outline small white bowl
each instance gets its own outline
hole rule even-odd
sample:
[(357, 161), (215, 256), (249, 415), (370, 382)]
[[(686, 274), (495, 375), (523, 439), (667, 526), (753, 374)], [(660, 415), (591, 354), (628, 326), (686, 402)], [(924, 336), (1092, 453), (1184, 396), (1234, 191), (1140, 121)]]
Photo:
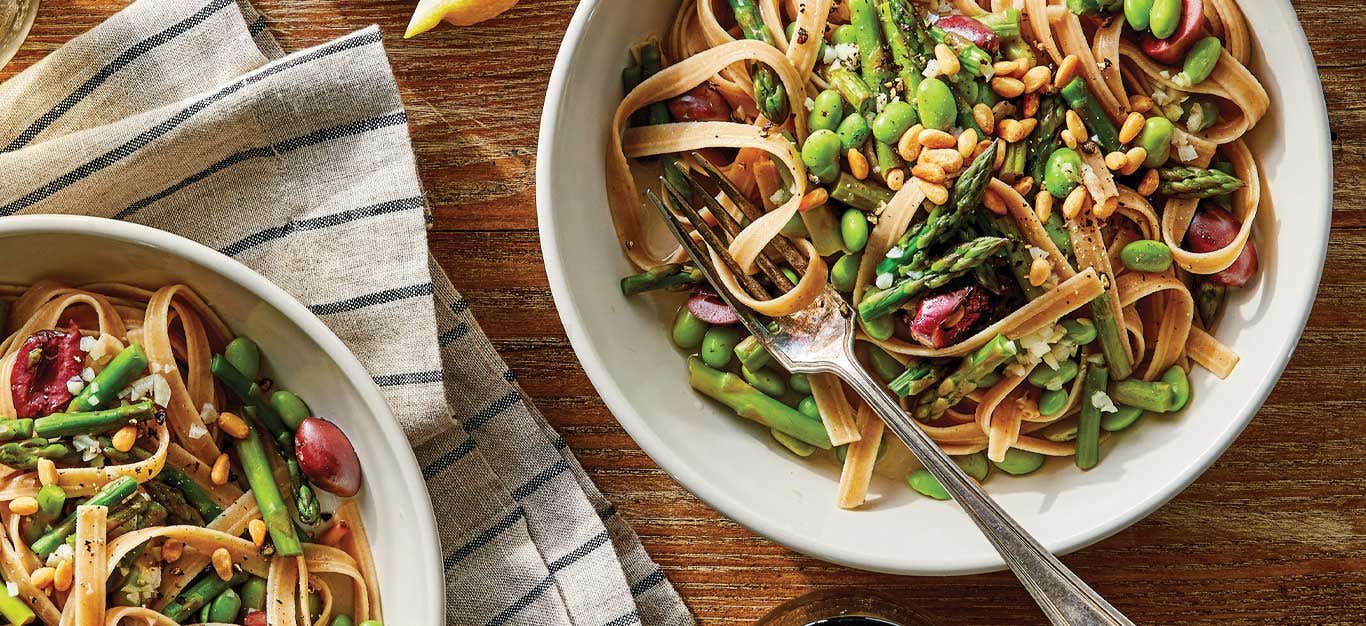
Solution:
[(439, 544), (426, 486), (410, 446), (369, 374), (336, 336), (301, 303), (257, 273), (218, 252), (177, 235), (131, 223), (84, 216), (36, 215), (0, 218), (0, 282), (26, 284), (46, 277), (75, 285), (97, 281), (119, 281), (152, 288), (178, 282), (191, 286), (216, 310), (234, 331), (253, 337), (261, 346), (267, 369), (279, 383), (304, 397), (316, 413), (337, 423), (351, 439), (363, 465), (363, 487), (358, 497), (377, 568), (387, 624), (440, 624), (444, 618), (444, 589)]
[[(689, 390), (684, 361), (668, 340), (668, 324), (676, 299), (666, 297), (622, 298), (617, 280), (632, 270), (620, 253), (607, 208), (604, 160), (610, 118), (622, 95), (620, 75), (630, 45), (650, 34), (662, 34), (678, 3), (671, 0), (584, 0), (567, 30), (550, 82), (541, 125), (537, 183), (540, 238), (552, 292), (567, 333), (586, 372), (617, 419), (647, 453), (687, 489), (739, 523), (786, 546), (822, 559), (867, 570), (924, 575), (964, 574), (1000, 569), (1004, 562), (955, 504), (918, 497), (899, 480), (884, 479), (873, 486), (881, 499), (856, 512), (834, 507), (838, 470), (828, 464), (804, 462), (782, 451), (764, 430)], [(1176, 416), (1150, 417), (1106, 444), (1099, 467), (1083, 473), (1066, 461), (1051, 461), (1044, 470), (1020, 479), (998, 474), (987, 482), (987, 490), (1051, 551), (1065, 554), (1113, 534), (1152, 512), (1196, 479), (1238, 435), (1268, 394), (1295, 346), (1311, 306), (1323, 264), (1330, 224), (1332, 167), (1326, 112), (1313, 58), (1291, 7), (1285, 1), (1241, 2), (1259, 47), (1252, 70), (1265, 81), (1273, 107), (1247, 140), (1261, 163), (1266, 188), (1256, 236), (1263, 268), (1254, 284), (1234, 294), (1217, 336), (1240, 352), (1243, 360), (1225, 382), (1200, 369), (1193, 376), (1194, 397), (1188, 409)]]

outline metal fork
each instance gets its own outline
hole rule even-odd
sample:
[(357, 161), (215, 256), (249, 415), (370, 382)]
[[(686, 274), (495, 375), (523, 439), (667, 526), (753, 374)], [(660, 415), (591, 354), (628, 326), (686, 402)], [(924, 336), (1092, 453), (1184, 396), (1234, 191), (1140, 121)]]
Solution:
[[(1023, 529), (972, 480), (904, 412), (895, 398), (860, 366), (853, 353), (854, 325), (852, 307), (830, 286), (805, 309), (775, 320), (772, 326), (764, 323), (726, 290), (704, 249), (694, 241), (671, 207), (680, 211), (753, 298), (768, 298), (768, 290), (754, 278), (745, 274), (725, 247), (742, 225), (685, 171), (687, 190), (662, 178), (668, 202), (663, 201), (652, 191), (646, 193), (672, 232), (723, 299), (734, 309), (744, 326), (762, 343), (772, 357), (790, 373), (832, 373), (850, 385), (873, 409), (976, 523), (1054, 625), (1129, 625), (1133, 623), (1088, 586)], [(694, 155), (705, 175), (739, 206), (747, 219), (753, 219), (759, 209), (748, 202), (721, 173), (707, 166), (706, 160)], [(792, 283), (765, 258), (767, 254), (786, 257), (790, 253), (771, 243), (759, 266), (762, 274), (779, 290), (792, 289)], [(723, 229), (719, 232), (711, 227), (691, 201), (694, 191)]]

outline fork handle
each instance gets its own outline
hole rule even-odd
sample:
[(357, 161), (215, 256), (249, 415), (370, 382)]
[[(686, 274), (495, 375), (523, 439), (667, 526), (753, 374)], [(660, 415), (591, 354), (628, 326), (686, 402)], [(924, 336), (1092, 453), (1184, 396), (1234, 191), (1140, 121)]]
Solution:
[(1052, 623), (1058, 625), (1134, 625), (1127, 618), (1081, 580), (1021, 527), (991, 499), (920, 429), (894, 398), (861, 367), (847, 365), (835, 373), (851, 385), (855, 390), (875, 411), (973, 520), (1002, 556), (1006, 563)]

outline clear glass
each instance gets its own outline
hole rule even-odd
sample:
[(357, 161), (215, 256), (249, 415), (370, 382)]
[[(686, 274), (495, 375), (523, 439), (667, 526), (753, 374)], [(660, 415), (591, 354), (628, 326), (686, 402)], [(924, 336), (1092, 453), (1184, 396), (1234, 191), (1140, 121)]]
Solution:
[(34, 20), (40, 0), (0, 0), (0, 68), (4, 67), (15, 54), (26, 37)]
[(755, 626), (934, 626), (932, 622), (919, 613), (899, 604), (891, 598), (872, 592), (852, 592), (845, 590), (830, 590), (816, 592), (794, 599), (781, 605), (757, 622)]

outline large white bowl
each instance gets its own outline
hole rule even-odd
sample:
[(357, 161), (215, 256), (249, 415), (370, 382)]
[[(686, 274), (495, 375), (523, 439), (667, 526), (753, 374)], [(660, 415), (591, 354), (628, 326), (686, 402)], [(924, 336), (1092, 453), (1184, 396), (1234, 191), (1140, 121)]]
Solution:
[(83, 216), (38, 215), (0, 218), (0, 283), (29, 283), (45, 277), (74, 284), (96, 281), (120, 281), (154, 288), (176, 282), (188, 284), (207, 300), (235, 332), (250, 336), (261, 344), (267, 368), (278, 382), (305, 398), (315, 412), (336, 422), (353, 441), (364, 471), (359, 502), (377, 566), (387, 624), (436, 625), (444, 620), (444, 590), (434, 518), (425, 484), (411, 448), (372, 379), (343, 343), (314, 315), (297, 300), (245, 266), (205, 246), (170, 233), (130, 223)]
[[(675, 298), (622, 298), (616, 281), (628, 271), (609, 220), (603, 166), (610, 118), (621, 96), (620, 73), (628, 46), (651, 33), (661, 33), (678, 2), (669, 0), (584, 0), (568, 28), (550, 82), (541, 127), (537, 182), (540, 237), (551, 287), (565, 329), (587, 373), (617, 419), (647, 453), (685, 487), (729, 517), (782, 544), (818, 558), (863, 569), (910, 574), (961, 574), (1000, 569), (1004, 562), (955, 504), (921, 498), (891, 479), (874, 486), (884, 497), (857, 512), (834, 508), (836, 469), (783, 454), (763, 430), (704, 400), (687, 387), (684, 361), (668, 341), (667, 326)], [(1310, 309), (1322, 268), (1330, 225), (1332, 168), (1326, 112), (1313, 58), (1291, 7), (1285, 1), (1240, 2), (1260, 46), (1252, 67), (1271, 95), (1273, 107), (1247, 140), (1262, 164), (1266, 195), (1256, 224), (1262, 271), (1254, 284), (1235, 293), (1217, 335), (1243, 357), (1230, 379), (1221, 382), (1202, 369), (1193, 375), (1194, 399), (1179, 416), (1149, 418), (1104, 445), (1102, 464), (1087, 473), (1061, 461), (1020, 480), (997, 474), (986, 489), (1051, 551), (1065, 554), (1116, 533), (1160, 507), (1208, 468), (1251, 419), (1289, 359)]]

